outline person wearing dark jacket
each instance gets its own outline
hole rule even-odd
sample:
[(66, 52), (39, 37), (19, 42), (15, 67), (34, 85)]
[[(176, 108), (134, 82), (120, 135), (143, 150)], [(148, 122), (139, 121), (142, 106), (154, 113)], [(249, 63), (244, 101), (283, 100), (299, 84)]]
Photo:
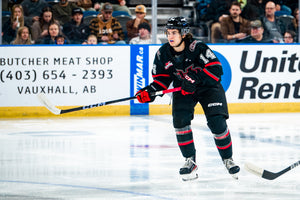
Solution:
[(187, 21), (184, 17), (171, 17), (166, 24), (166, 33), (168, 42), (161, 46), (155, 55), (152, 72), (153, 82), (141, 89), (135, 94), (140, 103), (147, 103), (155, 101), (155, 96), (151, 96), (151, 93), (167, 89), (172, 83), (174, 87), (181, 87), (181, 91), (173, 93), (172, 102), (173, 127), (174, 127), (178, 145), (181, 152), (186, 161), (182, 168), (180, 168), (179, 173), (184, 181), (196, 179), (198, 177), (196, 173), (198, 167), (196, 163), (196, 152), (191, 125), (194, 116), (195, 106), (200, 103), (206, 116), (208, 128), (211, 130), (215, 143), (217, 149), (226, 169), (235, 178), (237, 178), (237, 174), (240, 170), (239, 166), (235, 164), (232, 158), (233, 154), (231, 136), (225, 120), (229, 117), (226, 99), (225, 92), (221, 83), (221, 77), (223, 73), (222, 64), (212, 50), (204, 43), (193, 38), (189, 31), (190, 27)]
[(63, 33), (67, 36), (70, 41), (71, 44), (81, 44), (86, 40), (90, 33), (88, 25), (87, 25), (83, 23), (83, 13), (81, 9), (82, 8), (74, 8), (72, 11), (72, 19), (68, 22), (64, 24), (63, 29)]
[(41, 16), (43, 8), (48, 7), (49, 7), (48, 3), (44, 0), (24, 0), (21, 4), (23, 8), (24, 11), (25, 23), (31, 26), (35, 21), (38, 21), (40, 16)]

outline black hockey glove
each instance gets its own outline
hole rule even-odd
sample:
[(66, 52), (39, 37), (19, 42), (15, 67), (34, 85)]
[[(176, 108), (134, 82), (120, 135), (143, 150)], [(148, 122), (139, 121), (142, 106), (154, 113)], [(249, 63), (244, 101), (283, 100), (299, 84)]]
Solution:
[(140, 103), (144, 103), (153, 102), (155, 100), (155, 96), (152, 96), (149, 94), (156, 91), (149, 85), (150, 86), (147, 86), (137, 92), (135, 95)]
[(181, 87), (181, 93), (184, 95), (194, 94), (195, 91), (197, 86), (201, 81), (200, 77), (194, 72), (188, 72), (188, 73), (184, 75), (184, 78)]

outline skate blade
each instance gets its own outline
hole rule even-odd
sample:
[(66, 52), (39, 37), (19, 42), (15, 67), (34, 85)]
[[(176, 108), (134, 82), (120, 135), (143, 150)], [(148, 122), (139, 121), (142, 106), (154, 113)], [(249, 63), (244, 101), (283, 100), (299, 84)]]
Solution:
[(194, 180), (198, 178), (198, 173), (197, 175), (196, 170), (193, 171), (189, 174), (184, 174), (180, 175), (183, 181), (190, 181)]
[(238, 173), (234, 173), (236, 174), (229, 174), (236, 180), (238, 180)]

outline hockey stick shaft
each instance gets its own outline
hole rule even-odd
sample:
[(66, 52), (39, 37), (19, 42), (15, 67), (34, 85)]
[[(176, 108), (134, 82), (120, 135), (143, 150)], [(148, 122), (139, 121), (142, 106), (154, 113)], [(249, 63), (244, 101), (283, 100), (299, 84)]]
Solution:
[(248, 163), (245, 164), (245, 168), (250, 172), (263, 178), (269, 180), (273, 180), (289, 171), (294, 168), (300, 165), (300, 160), (299, 160), (286, 168), (276, 173), (272, 172), (269, 171), (256, 166), (252, 164)]
[[(41, 102), (48, 110), (57, 115), (61, 114), (68, 113), (76, 111), (89, 109), (93, 108), (107, 105), (121, 102), (131, 100), (136, 99), (136, 96), (128, 97), (114, 100), (98, 103), (84, 106), (76, 107), (68, 109), (62, 109), (64, 110), (59, 109), (53, 105), (41, 94), (37, 96)], [(181, 90), (181, 87), (176, 87), (178, 88), (174, 88), (150, 93), (150, 96), (156, 96), (165, 94), (170, 93), (176, 92)]]

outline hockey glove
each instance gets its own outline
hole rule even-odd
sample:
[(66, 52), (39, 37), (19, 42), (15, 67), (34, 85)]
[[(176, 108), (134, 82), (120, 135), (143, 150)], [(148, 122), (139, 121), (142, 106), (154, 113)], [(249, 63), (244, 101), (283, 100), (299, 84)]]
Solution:
[(196, 73), (192, 72), (188, 72), (188, 73), (184, 75), (184, 77), (181, 88), (182, 88), (181, 91), (182, 95), (185, 95), (194, 94), (194, 92), (196, 91), (197, 83), (198, 85), (201, 81), (200, 78)]
[(151, 92), (155, 92), (155, 90), (150, 87), (152, 86), (148, 86), (138, 91), (135, 95), (140, 103), (146, 103), (151, 102), (155, 100), (155, 96), (151, 96), (150, 94)]

